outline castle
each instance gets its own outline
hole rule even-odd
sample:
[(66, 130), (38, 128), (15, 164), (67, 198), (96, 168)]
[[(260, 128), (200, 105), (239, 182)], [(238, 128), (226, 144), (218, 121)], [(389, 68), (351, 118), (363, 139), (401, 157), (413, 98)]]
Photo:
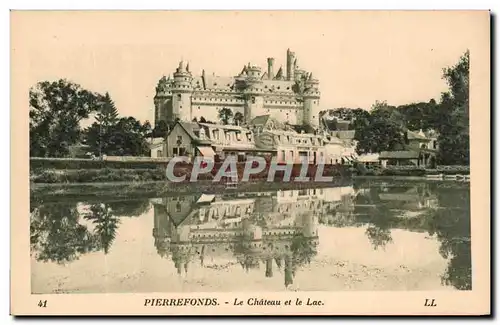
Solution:
[(230, 109), (234, 115), (239, 113), (243, 115), (244, 122), (249, 123), (255, 116), (268, 115), (277, 120), (293, 125), (309, 125), (315, 128), (319, 128), (320, 99), (319, 82), (312, 74), (298, 67), (296, 54), (288, 49), (286, 60), (286, 72), (281, 66), (275, 74), (275, 58), (267, 58), (267, 71), (263, 72), (260, 66), (248, 64), (244, 66), (239, 74), (233, 77), (224, 77), (206, 74), (203, 69), (201, 76), (194, 76), (190, 70), (189, 65), (181, 61), (172, 78), (163, 77), (159, 80), (154, 100), (155, 104), (155, 125), (162, 121), (191, 121), (195, 118), (199, 121), (202, 117), (206, 120), (215, 122), (219, 121), (219, 110), (226, 108)]

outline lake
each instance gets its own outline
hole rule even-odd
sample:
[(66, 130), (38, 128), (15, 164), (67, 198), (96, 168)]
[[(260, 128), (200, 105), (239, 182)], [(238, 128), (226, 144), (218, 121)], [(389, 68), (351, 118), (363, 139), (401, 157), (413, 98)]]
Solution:
[(239, 192), (233, 189), (217, 195), (196, 193), (164, 197), (135, 197), (100, 200), (86, 196), (46, 201), (41, 197), (32, 198), (30, 222), (31, 242), (31, 287), (33, 293), (103, 293), (247, 291), (255, 292), (292, 290), (301, 291), (396, 290), (468, 290), (472, 289), (470, 223), (470, 184), (451, 181), (403, 181), (374, 179), (361, 181), (340, 187), (260, 192)]

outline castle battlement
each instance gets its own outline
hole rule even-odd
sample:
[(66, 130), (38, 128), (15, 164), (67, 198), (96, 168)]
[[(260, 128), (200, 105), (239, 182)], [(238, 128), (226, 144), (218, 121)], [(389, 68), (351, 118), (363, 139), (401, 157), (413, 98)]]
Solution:
[(173, 78), (162, 77), (157, 84), (155, 98), (155, 125), (162, 121), (173, 121), (177, 119), (184, 121), (200, 120), (202, 117), (206, 120), (217, 123), (219, 119), (219, 111), (224, 108), (230, 109), (234, 114), (241, 113), (247, 123), (254, 117), (262, 115), (269, 115), (278, 120), (294, 125), (301, 125), (306, 124), (319, 128), (319, 101), (320, 97), (319, 82), (312, 74), (298, 67), (295, 52), (288, 50), (286, 60), (286, 72), (281, 66), (275, 74), (275, 58), (267, 58), (267, 72), (258, 65), (247, 63), (236, 76), (220, 76), (206, 74), (204, 69), (200, 76), (194, 75), (190, 72), (189, 63), (181, 61), (173, 74)]

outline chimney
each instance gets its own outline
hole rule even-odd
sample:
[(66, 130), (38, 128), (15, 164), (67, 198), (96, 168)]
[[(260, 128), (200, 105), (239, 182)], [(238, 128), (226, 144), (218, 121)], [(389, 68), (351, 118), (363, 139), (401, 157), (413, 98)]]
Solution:
[(274, 62), (275, 58), (269, 58), (267, 59), (268, 65), (268, 78), (269, 80), (273, 80), (274, 76), (274, 68), (273, 70)]

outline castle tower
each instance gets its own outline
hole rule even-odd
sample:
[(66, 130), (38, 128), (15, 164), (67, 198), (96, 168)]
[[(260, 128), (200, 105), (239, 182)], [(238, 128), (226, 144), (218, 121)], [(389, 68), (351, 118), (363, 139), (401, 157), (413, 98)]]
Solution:
[(303, 215), (302, 218), (302, 235), (306, 238), (313, 238), (318, 236), (317, 233), (317, 218), (314, 213), (313, 214)]
[(285, 287), (286, 289), (289, 285), (293, 284), (293, 263), (291, 255), (287, 255), (286, 257), (285, 255), (285, 267), (284, 274), (285, 276), (284, 281)]
[(295, 64), (295, 52), (290, 51), (290, 49), (288, 49), (287, 52), (287, 72), (286, 70), (287, 76), (286, 80), (294, 80)]
[(166, 121), (172, 118), (170, 116), (172, 109), (171, 110), (172, 102), (172, 88), (173, 79), (172, 81), (169, 75), (167, 79), (164, 75), (158, 82), (154, 99), (155, 111), (155, 118), (154, 122), (156, 126), (161, 121)]
[(192, 85), (192, 76), (189, 70), (189, 63), (186, 67), (183, 61), (179, 62), (179, 66), (174, 74), (174, 80), (172, 86), (172, 120), (178, 118), (182, 121), (192, 121), (191, 106), (191, 98), (193, 90)]
[(245, 122), (250, 122), (254, 117), (265, 114), (264, 112), (264, 108), (263, 87), (261, 77), (261, 68), (257, 66), (253, 66), (249, 64), (246, 70), (245, 88), (243, 91), (245, 97), (244, 110)]
[(273, 58), (269, 58), (267, 59), (268, 65), (268, 78), (269, 80), (273, 80), (274, 76), (274, 63), (275, 59)]
[(320, 96), (319, 87), (319, 81), (313, 77), (312, 73), (310, 73), (308, 78), (305, 82), (305, 87), (303, 96), (304, 100), (303, 107), (303, 123), (308, 124), (317, 129), (320, 127), (319, 119), (320, 108), (319, 103)]
[(273, 277), (273, 260), (272, 256), (266, 259), (266, 269), (265, 276), (268, 277)]

